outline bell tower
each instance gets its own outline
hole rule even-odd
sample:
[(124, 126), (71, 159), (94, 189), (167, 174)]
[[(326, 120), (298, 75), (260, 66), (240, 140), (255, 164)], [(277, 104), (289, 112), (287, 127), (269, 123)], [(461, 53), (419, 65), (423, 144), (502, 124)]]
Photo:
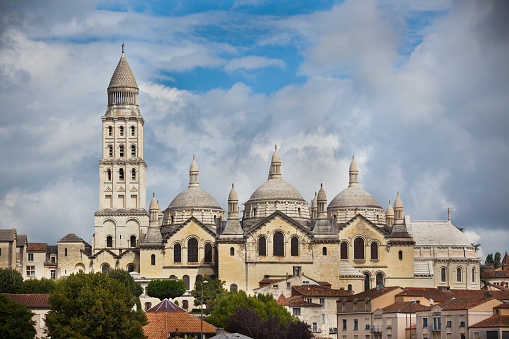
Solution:
[(99, 161), (99, 208), (95, 215), (95, 230), (93, 242), (94, 251), (105, 248), (112, 249), (122, 249), (134, 247), (138, 247), (141, 234), (146, 233), (149, 222), (149, 217), (146, 208), (146, 164), (143, 159), (143, 132), (144, 120), (140, 113), (138, 102), (139, 89), (135, 79), (124, 54), (124, 47), (122, 43), (122, 54), (107, 89), (108, 106), (102, 120), (102, 157)]

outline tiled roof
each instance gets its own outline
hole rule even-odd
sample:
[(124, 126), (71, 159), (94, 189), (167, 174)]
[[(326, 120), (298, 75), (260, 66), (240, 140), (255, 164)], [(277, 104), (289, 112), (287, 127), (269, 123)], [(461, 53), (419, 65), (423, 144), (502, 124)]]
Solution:
[(483, 278), (508, 278), (509, 276), (509, 271), (484, 271), (482, 275)]
[(20, 304), (24, 305), (29, 309), (49, 309), (50, 307), (48, 300), (48, 294), (5, 294), (8, 298)]
[(28, 245), (27, 249), (30, 250), (46, 250), (47, 246), (48, 246), (47, 243), (28, 243)]
[[(143, 329), (146, 336), (150, 339), (167, 339), (169, 332), (173, 332), (177, 330), (184, 334), (199, 334), (200, 332), (201, 321), (197, 318), (185, 312), (148, 312), (146, 315), (149, 322)], [(203, 322), (203, 333), (216, 334), (216, 327), (204, 321)]]
[(246, 336), (242, 334), (236, 333), (222, 333), (220, 334), (219, 334), (210, 338), (211, 339), (253, 339), (250, 337)]
[(288, 300), (284, 295), (282, 292), (281, 294), (276, 301), (278, 305), (285, 306), (289, 306), (289, 304)]
[(285, 278), (279, 279), (271, 279), (265, 278), (260, 281), (259, 282), (259, 287), (265, 287), (265, 286), (280, 282), (284, 280), (285, 280)]
[(292, 286), (292, 295), (300, 294), (306, 296), (348, 296), (353, 295), (347, 291), (341, 290), (333, 289), (319, 285), (303, 285), (299, 286)]
[(494, 309), (509, 309), (509, 303), (505, 303), (494, 307)]
[(499, 316), (493, 316), (489, 318), (470, 326), (470, 328), (497, 328), (502, 327), (506, 328), (509, 327), (509, 316), (503, 316), (497, 315)]
[(450, 310), (467, 310), (492, 300), (495, 300), (495, 298), (473, 298), (469, 299), (455, 299), (449, 300), (439, 304), (443, 311)]
[(509, 266), (509, 255), (506, 251), (502, 261), (502, 265)]
[(377, 290), (377, 288), (375, 288), (353, 295), (351, 295), (347, 297), (347, 301), (353, 301), (356, 297), (357, 299), (358, 300), (365, 300), (366, 298), (370, 298), (371, 300), (390, 292), (395, 290), (396, 289), (401, 288), (397, 286), (393, 286), (391, 287), (384, 287), (383, 289)]
[(25, 234), (18, 234), (17, 237), (16, 247), (24, 247), (27, 242), (27, 235)]
[(331, 283), (330, 283), (326, 281), (318, 281), (318, 284), (323, 286), (331, 288), (330, 287), (332, 286)]
[(16, 234), (16, 229), (12, 228), (14, 229), (0, 229), (0, 241), (14, 241), (14, 238)]
[(416, 303), (405, 302), (403, 303), (395, 303), (386, 307), (382, 309), (385, 313), (407, 313), (419, 311), (424, 311), (429, 310), (432, 308), (431, 307)]
[(427, 299), (432, 299), (433, 301), (440, 302), (452, 299), (453, 297), (449, 294), (441, 291), (435, 288), (420, 288), (408, 287), (401, 292), (396, 295), (399, 296), (406, 296), (419, 297), (423, 297)]
[(467, 299), (478, 298), (493, 297), (499, 300), (509, 300), (509, 291), (498, 291), (490, 290), (492, 291), (482, 290), (472, 290), (456, 289), (452, 289), (446, 293), (450, 293), (454, 298), (459, 299)]
[(75, 234), (74, 233), (70, 233), (66, 235), (59, 240), (58, 239), (58, 243), (73, 243), (75, 242), (80, 243), (85, 241), (79, 237)]
[(289, 297), (288, 302), (290, 307), (322, 307), (322, 305), (320, 304), (312, 303), (304, 300), (303, 297), (304, 296), (295, 296), (290, 298)]
[(138, 88), (136, 81), (123, 53), (110, 81), (108, 88), (125, 87)]
[(159, 303), (148, 310), (145, 312), (186, 312), (186, 311), (167, 299), (164, 299)]

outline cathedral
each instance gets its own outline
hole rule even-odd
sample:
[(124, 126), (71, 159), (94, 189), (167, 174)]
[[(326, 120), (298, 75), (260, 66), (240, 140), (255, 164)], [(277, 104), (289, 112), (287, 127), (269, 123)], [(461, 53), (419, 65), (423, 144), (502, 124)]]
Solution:
[[(306, 201), (294, 186), (283, 179), (285, 169), (276, 145), (268, 170), (268, 178), (252, 194), (240, 212), (235, 186), (231, 184), (226, 212), (215, 199), (200, 186), (198, 160), (193, 157), (189, 169), (189, 186), (175, 197), (163, 211), (153, 194), (147, 212), (146, 181), (147, 165), (143, 159), (143, 133), (144, 121), (138, 103), (139, 88), (121, 47), (122, 54), (107, 89), (108, 106), (102, 120), (102, 157), (99, 161), (99, 208), (94, 214), (94, 232), (91, 245), (71, 233), (59, 240), (55, 253), (56, 277), (62, 277), (81, 270), (87, 272), (120, 268), (131, 271), (141, 282), (156, 278), (183, 278), (188, 290), (193, 289), (195, 282), (207, 274), (225, 281), (227, 290), (243, 290), (252, 295), (262, 279), (304, 275), (320, 282), (328, 282), (332, 288), (359, 292), (378, 286), (429, 287), (480, 289), (479, 264), (481, 258), (476, 257), (475, 249), (461, 231), (451, 223), (451, 217), (441, 221), (418, 221), (404, 215), (400, 194), (384, 210), (375, 198), (361, 187), (362, 176), (353, 156), (349, 170), (349, 185), (328, 201), (324, 187), (317, 184), (318, 191), (310, 202)], [(29, 260), (22, 257), (22, 270), (28, 272)], [(0, 231), (0, 247), (6, 244)], [(7, 264), (0, 254), (2, 267)]]

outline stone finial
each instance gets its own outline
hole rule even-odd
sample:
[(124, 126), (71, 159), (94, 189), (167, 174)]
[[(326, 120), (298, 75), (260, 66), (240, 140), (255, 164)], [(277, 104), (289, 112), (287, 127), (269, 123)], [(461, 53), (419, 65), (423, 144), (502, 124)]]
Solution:
[(449, 206), (448, 211), (448, 220), (450, 223), (451, 219), (451, 209)]
[(122, 54), (124, 54), (124, 42), (122, 42)]

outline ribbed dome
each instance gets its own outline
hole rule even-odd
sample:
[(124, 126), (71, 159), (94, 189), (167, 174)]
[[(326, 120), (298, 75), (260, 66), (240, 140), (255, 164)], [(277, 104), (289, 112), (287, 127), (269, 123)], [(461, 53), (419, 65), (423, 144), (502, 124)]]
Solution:
[(292, 200), (305, 201), (299, 192), (290, 184), (281, 178), (274, 178), (268, 180), (263, 184), (252, 194), (250, 198), (246, 204), (252, 201), (265, 200)]
[(138, 88), (136, 81), (124, 55), (124, 53), (122, 50), (122, 55), (118, 64), (113, 74), (110, 82), (108, 88), (125, 87)]
[(190, 186), (175, 197), (168, 207), (168, 209), (193, 208), (208, 208), (221, 209), (220, 205), (217, 202), (211, 195), (198, 186)]
[(338, 194), (331, 202), (328, 207), (328, 209), (335, 208), (381, 208), (381, 207), (374, 197), (367, 192), (361, 188), (357, 186), (350, 186)]
[(229, 201), (234, 200), (238, 200), (238, 197), (236, 192), (234, 188), (234, 184), (232, 182), (232, 187), (230, 192), (228, 198)]

